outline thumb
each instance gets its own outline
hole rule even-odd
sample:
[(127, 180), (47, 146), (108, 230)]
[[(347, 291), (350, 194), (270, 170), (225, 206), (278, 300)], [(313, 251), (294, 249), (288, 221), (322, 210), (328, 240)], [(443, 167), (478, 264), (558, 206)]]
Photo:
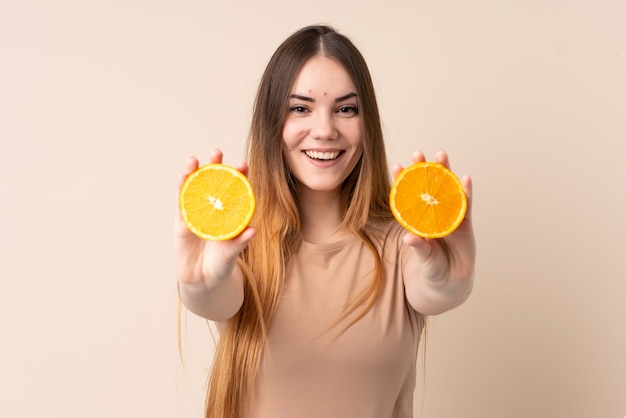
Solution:
[(228, 242), (228, 253), (229, 253), (226, 257), (229, 264), (236, 262), (236, 260), (241, 252), (246, 248), (249, 243), (256, 235), (256, 228), (248, 227), (239, 235)]
[(431, 240), (420, 237), (411, 233), (407, 233), (404, 237), (403, 240), (406, 244), (412, 247), (419, 260), (420, 264), (424, 264), (428, 262), (432, 255), (432, 244)]
[(252, 227), (248, 227), (239, 235), (232, 240), (237, 244), (241, 246), (241, 252), (248, 244), (256, 235), (256, 229)]
[(221, 241), (214, 241), (205, 247), (205, 257), (202, 266), (202, 274), (205, 279), (210, 281), (221, 280), (229, 276), (236, 266), (239, 255), (246, 247), (250, 241), (256, 234), (255, 228), (248, 228), (239, 235), (231, 240)]

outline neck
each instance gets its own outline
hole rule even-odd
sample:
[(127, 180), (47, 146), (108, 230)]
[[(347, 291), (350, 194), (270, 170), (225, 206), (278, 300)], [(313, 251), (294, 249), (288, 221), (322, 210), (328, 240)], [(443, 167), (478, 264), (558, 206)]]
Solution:
[(301, 215), (302, 236), (305, 241), (317, 244), (321, 244), (335, 241), (349, 232), (341, 228), (342, 220), (340, 213), (340, 195), (338, 190), (326, 192), (315, 191), (302, 187), (299, 191), (299, 200)]

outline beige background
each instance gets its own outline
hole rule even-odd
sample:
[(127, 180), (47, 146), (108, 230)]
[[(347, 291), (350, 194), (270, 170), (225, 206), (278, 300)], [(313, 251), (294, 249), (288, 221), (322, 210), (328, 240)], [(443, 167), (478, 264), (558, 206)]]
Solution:
[(0, 282), (0, 417), (200, 417), (212, 341), (205, 322), (190, 314), (184, 318), (183, 351), (186, 369), (179, 364), (176, 337), (176, 295), (171, 240), (175, 176), (190, 153), (205, 158), (212, 147), (223, 147), (227, 164), (241, 161), (253, 95), (266, 61), (279, 42), (299, 27), (313, 23), (331, 23), (355, 40), (371, 66), (380, 101), (391, 162), (408, 163), (411, 151), (420, 148), (431, 157), (438, 148), (448, 149), (455, 172), (472, 174), (475, 182), (475, 222), (479, 246), (478, 278), (473, 298), (460, 308), (435, 319), (429, 337), (425, 383), (417, 389), (416, 416), (479, 418), (622, 418), (626, 413), (626, 3), (621, 0), (579, 1), (390, 1), (366, 3), (362, 1), (189, 1), (1, 0), (0, 5), (0, 191)]

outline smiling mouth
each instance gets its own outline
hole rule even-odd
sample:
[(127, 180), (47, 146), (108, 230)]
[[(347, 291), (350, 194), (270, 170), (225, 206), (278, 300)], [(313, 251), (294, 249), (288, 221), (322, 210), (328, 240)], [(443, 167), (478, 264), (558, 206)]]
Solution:
[(305, 151), (305, 153), (309, 158), (317, 160), (324, 161), (334, 160), (338, 158), (342, 153), (343, 151), (324, 152), (309, 150)]

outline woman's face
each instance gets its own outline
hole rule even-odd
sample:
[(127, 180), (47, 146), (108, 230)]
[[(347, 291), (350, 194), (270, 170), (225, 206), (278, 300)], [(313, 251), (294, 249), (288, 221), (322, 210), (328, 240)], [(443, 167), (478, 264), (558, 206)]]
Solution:
[(327, 57), (316, 56), (307, 61), (296, 78), (290, 96), (288, 113), (283, 129), (283, 155), (289, 170), (302, 186), (315, 191), (336, 191), (355, 167), (362, 154), (362, 125), (359, 115), (359, 99), (356, 93), (356, 89), (349, 75), (339, 63)]

